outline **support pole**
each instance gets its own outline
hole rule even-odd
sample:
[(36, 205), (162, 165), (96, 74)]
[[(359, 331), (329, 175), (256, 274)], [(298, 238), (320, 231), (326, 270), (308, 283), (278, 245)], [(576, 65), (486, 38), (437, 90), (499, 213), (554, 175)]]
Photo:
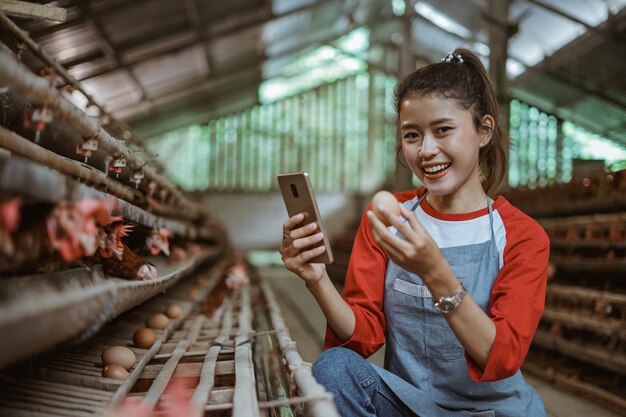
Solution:
[[(403, 40), (400, 45), (399, 52), (398, 81), (400, 81), (405, 77), (415, 70), (416, 61), (413, 53), (412, 30), (413, 17), (415, 14), (411, 0), (405, 0), (406, 8), (406, 12), (401, 20), (402, 34)], [(404, 167), (397, 161), (396, 163), (395, 182), (392, 188), (397, 191), (407, 190), (413, 188), (412, 179), (413, 181), (413, 173), (408, 169)], [(396, 137), (399, 138), (399, 127), (395, 126), (398, 130)], [(402, 155), (398, 156), (403, 159)]]

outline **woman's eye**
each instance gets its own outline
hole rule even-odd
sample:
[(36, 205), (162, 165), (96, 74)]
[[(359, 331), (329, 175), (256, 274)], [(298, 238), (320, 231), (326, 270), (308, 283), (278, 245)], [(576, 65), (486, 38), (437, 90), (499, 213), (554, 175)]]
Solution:
[(449, 127), (439, 127), (436, 131), (436, 133), (440, 134), (448, 132), (448, 131), (452, 129)]
[(410, 140), (414, 140), (419, 138), (419, 135), (417, 133), (413, 132), (409, 132), (404, 135), (404, 138)]

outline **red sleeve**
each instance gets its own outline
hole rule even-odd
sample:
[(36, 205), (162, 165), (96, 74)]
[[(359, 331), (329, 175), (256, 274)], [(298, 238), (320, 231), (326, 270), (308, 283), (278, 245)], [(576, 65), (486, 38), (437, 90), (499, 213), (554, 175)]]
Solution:
[(506, 242), (504, 252), (504, 264), (492, 287), (489, 306), (489, 314), (496, 328), (496, 335), (484, 371), (466, 354), (470, 375), (474, 381), (496, 381), (512, 376), (519, 370), (526, 356), (544, 309), (547, 280), (547, 269), (549, 257), (549, 238), (540, 225), (507, 202), (499, 211), (504, 222), (506, 233)]
[(355, 329), (350, 339), (342, 343), (328, 325), (324, 345), (325, 349), (339, 346), (348, 348), (367, 358), (377, 351), (385, 342), (386, 323), (383, 310), (384, 288), (384, 279), (387, 262), (387, 254), (375, 243), (366, 213), (364, 213), (355, 239), (346, 277), (342, 296), (354, 312), (355, 318)]

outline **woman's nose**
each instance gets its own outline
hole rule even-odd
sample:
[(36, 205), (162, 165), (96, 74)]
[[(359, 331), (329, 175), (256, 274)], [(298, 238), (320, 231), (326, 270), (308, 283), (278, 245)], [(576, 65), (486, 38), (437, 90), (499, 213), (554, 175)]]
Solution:
[(424, 159), (428, 159), (433, 156), (437, 153), (437, 148), (435, 139), (430, 135), (425, 135), (418, 153), (418, 156)]

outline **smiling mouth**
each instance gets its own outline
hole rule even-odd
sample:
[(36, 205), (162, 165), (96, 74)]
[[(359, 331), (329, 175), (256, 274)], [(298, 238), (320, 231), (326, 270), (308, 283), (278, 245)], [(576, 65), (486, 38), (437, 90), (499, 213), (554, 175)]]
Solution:
[(423, 169), (426, 175), (435, 175), (440, 174), (446, 171), (451, 165), (451, 163), (444, 163), (446, 164), (441, 164), (429, 167), (423, 167)]

